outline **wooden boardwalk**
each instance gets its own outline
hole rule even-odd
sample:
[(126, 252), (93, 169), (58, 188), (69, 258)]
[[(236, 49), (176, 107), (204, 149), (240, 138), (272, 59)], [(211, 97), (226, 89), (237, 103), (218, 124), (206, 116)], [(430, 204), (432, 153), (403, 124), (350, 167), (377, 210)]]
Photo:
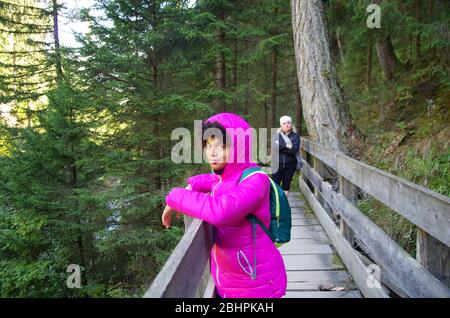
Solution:
[[(286, 266), (288, 283), (286, 298), (358, 298), (362, 297), (353, 280), (340, 259), (335, 252), (324, 230), (315, 216), (315, 215), (305, 208), (306, 203), (298, 191), (289, 193), (289, 200), (292, 211), (292, 222), (291, 241), (279, 248)], [(330, 284), (345, 288), (345, 290), (337, 291), (320, 291), (318, 287), (322, 284)]]
[[(293, 227), (291, 233), (291, 241), (280, 248), (286, 266), (288, 285), (286, 297), (297, 298), (385, 298), (393, 297), (412, 298), (450, 298), (450, 231), (450, 198), (339, 153), (302, 136), (301, 152), (304, 163), (299, 180), (299, 192), (291, 192), (289, 198), (293, 215)], [(171, 297), (175, 298), (190, 297), (214, 297), (214, 287), (208, 267), (211, 248), (214, 243), (213, 226), (196, 218), (186, 223), (186, 232), (144, 296), (152, 298)], [(414, 258), (366, 215), (359, 207), (354, 196), (358, 188), (416, 226), (417, 254)], [(326, 166), (334, 170), (338, 177), (336, 189), (325, 177)], [(341, 290), (329, 291), (318, 289), (323, 284), (341, 287)], [(327, 211), (331, 209), (337, 218), (331, 217)]]

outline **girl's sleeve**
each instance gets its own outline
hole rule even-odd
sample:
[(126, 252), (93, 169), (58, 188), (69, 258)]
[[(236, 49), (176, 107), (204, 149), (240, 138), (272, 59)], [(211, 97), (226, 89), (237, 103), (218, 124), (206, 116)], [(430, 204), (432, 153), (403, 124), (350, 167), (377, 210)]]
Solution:
[(214, 174), (211, 173), (207, 174), (202, 174), (193, 176), (187, 179), (187, 183), (191, 185), (193, 191), (203, 192), (207, 193), (212, 191), (211, 190), (213, 179), (213, 175)]
[(241, 183), (233, 190), (227, 193), (214, 197), (207, 194), (196, 191), (192, 191), (181, 188), (175, 188), (170, 191), (166, 198), (166, 204), (178, 211), (192, 217), (201, 219), (215, 226), (225, 226), (234, 224), (256, 209), (263, 199), (269, 199), (268, 193), (270, 190), (270, 186), (268, 176), (259, 173), (249, 177)]

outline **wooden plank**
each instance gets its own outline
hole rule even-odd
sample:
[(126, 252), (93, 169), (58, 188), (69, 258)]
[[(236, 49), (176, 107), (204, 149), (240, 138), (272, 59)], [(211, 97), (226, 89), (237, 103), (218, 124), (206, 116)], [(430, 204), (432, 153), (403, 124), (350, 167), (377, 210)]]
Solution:
[[(323, 284), (328, 284), (331, 282), (288, 282), (287, 287), (287, 291), (320, 291), (319, 287)], [(343, 282), (341, 284), (337, 284), (331, 283), (336, 286), (343, 287), (346, 291), (353, 290), (357, 290), (357, 286), (353, 283)]]
[(292, 239), (301, 238), (311, 238), (320, 240), (325, 241), (329, 239), (323, 230), (324, 229), (316, 230), (308, 230), (309, 227), (303, 227), (293, 226), (291, 229), (291, 237)]
[[(342, 235), (329, 216), (319, 203), (317, 201), (303, 180), (300, 180), (300, 187), (307, 200), (314, 211), (319, 221), (328, 235), (339, 255), (353, 277), (365, 297), (376, 298), (387, 298), (388, 296), (386, 292), (381, 288), (377, 288), (377, 283), (370, 286), (367, 285), (368, 274), (365, 266), (348, 242)], [(370, 287), (375, 286), (375, 289)]]
[(305, 244), (297, 245), (289, 243), (287, 243), (280, 247), (279, 250), (282, 255), (297, 254), (297, 255), (302, 254), (328, 254), (333, 253), (332, 249), (331, 248), (328, 244)]
[(304, 203), (301, 201), (289, 201), (289, 206), (292, 208), (290, 209), (295, 208), (300, 208), (304, 206)]
[(203, 298), (215, 298), (215, 285), (212, 277), (210, 275), (209, 278), (205, 291), (203, 295)]
[[(313, 157), (313, 166), (315, 171), (317, 172), (321, 179), (323, 178), (324, 174), (324, 170), (325, 170), (323, 162), (318, 159), (319, 158)], [(313, 192), (315, 196), (317, 201), (323, 206), (325, 206), (325, 203), (320, 193), (321, 193), (319, 189), (315, 187)]]
[[(400, 283), (402, 288), (409, 293), (410, 297), (450, 297), (450, 290), (407, 253), (372, 221), (342, 195), (333, 191), (330, 184), (321, 181), (322, 194), (325, 200), (336, 209), (355, 233), (358, 238), (365, 243), (372, 258), (397, 281)], [(316, 210), (311, 202), (311, 196), (304, 192), (306, 198), (315, 211)], [(301, 183), (301, 189), (305, 191), (309, 190), (304, 183)], [(318, 216), (319, 221), (328, 233), (323, 220)], [(338, 249), (336, 242), (331, 238), (334, 246)], [(314, 170), (309, 172), (314, 175)], [(338, 250), (338, 252), (342, 257), (342, 253)]]
[(287, 270), (326, 270), (341, 269), (345, 267), (341, 266), (343, 265), (333, 261), (333, 254), (313, 254), (311, 255), (282, 255)]
[(291, 213), (292, 215), (299, 214), (310, 214), (312, 213), (308, 213), (302, 208), (291, 207)]
[(317, 158), (336, 170), (339, 174), (378, 199), (386, 205), (406, 218), (448, 246), (450, 246), (450, 198), (437, 193), (426, 188), (412, 183), (408, 181), (339, 153), (334, 152), (325, 148), (319, 144), (308, 139), (304, 139), (303, 148)]
[(295, 214), (291, 214), (291, 219), (316, 219), (314, 214), (312, 213), (297, 213)]
[[(382, 275), (381, 276), (381, 282), (396, 294), (399, 296), (403, 298), (409, 298), (408, 293), (403, 290), (393, 277), (389, 275), (389, 272), (385, 271), (381, 268)], [(373, 264), (373, 261), (372, 261), (368, 258), (357, 251), (355, 249), (355, 251), (366, 266)]]
[(211, 291), (207, 289), (210, 288), (210, 284), (212, 280), (210, 270), (209, 259), (206, 265), (202, 276), (198, 285), (197, 292), (196, 290), (195, 298), (212, 298), (212, 297), (214, 290), (211, 293)]
[(351, 290), (349, 291), (303, 291), (305, 292), (299, 291), (287, 291), (285, 296), (283, 297), (286, 298), (361, 298), (361, 294), (357, 291)]
[(318, 245), (324, 244), (328, 245), (331, 244), (329, 240), (328, 239), (310, 238), (291, 238), (290, 242), (286, 243), (289, 244), (291, 244), (299, 246), (305, 244), (313, 245), (316, 244), (320, 244)]
[[(339, 190), (342, 195), (348, 199), (351, 203), (355, 204), (355, 202), (356, 190), (354, 185), (342, 176), (339, 176)], [(350, 227), (346, 224), (344, 219), (340, 217), (340, 230), (345, 239), (349, 242), (352, 247), (354, 246), (354, 234)]]
[(315, 219), (315, 218), (314, 214), (310, 213), (294, 213), (296, 214), (291, 214), (291, 219), (304, 219), (308, 218), (311, 219)]
[(307, 213), (309, 214), (292, 214), (291, 216), (292, 220), (297, 219), (315, 219), (315, 216), (313, 214)]
[(313, 156), (317, 158), (329, 166), (334, 169), (336, 165), (335, 152), (332, 150), (328, 149), (317, 143), (309, 139), (305, 138), (303, 138), (302, 148)]
[(208, 224), (196, 218), (190, 225), (180, 241), (144, 296), (144, 298), (187, 297), (195, 297), (198, 289), (199, 284), (209, 259), (210, 250), (213, 243), (213, 228)]
[(301, 226), (292, 226), (291, 232), (292, 231), (297, 232), (312, 233), (325, 233), (321, 225), (319, 223), (319, 225)]
[(448, 287), (450, 287), (450, 247), (443, 244), (432, 236), (420, 229), (417, 229), (417, 240), (416, 257), (417, 261)]
[(315, 225), (319, 225), (318, 220), (314, 218), (304, 219), (299, 219), (295, 218), (297, 219), (292, 219), (292, 226), (306, 226)]
[(289, 282), (322, 282), (320, 283), (330, 282), (338, 284), (343, 284), (343, 283), (351, 281), (351, 278), (346, 270), (328, 270), (324, 271), (304, 270), (301, 271), (287, 271), (287, 278)]
[(398, 177), (343, 155), (337, 153), (336, 158), (336, 172), (379, 200), (384, 204), (400, 214), (419, 227), (448, 246), (450, 246), (450, 198), (442, 195)]

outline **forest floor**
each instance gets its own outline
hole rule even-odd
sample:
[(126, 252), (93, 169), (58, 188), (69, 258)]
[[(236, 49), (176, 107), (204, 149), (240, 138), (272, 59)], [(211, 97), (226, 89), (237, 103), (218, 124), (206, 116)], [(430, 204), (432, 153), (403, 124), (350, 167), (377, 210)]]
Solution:
[[(345, 90), (349, 103), (350, 112), (356, 126), (366, 138), (360, 160), (388, 172), (447, 196), (450, 196), (450, 104), (450, 87), (449, 82), (433, 76), (432, 65), (418, 71), (410, 70), (399, 73), (395, 81), (390, 82), (382, 81), (370, 87), (359, 90)], [(416, 236), (415, 226), (408, 221), (373, 198), (369, 198), (360, 203), (359, 207), (364, 212), (376, 223), (413, 256), (415, 256)]]

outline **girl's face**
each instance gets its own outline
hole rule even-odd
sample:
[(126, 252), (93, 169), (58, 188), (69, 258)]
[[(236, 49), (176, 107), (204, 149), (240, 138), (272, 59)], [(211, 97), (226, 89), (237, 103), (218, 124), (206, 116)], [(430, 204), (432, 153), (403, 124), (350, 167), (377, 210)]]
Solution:
[(205, 150), (208, 161), (212, 169), (217, 171), (223, 169), (226, 165), (228, 161), (229, 152), (229, 148), (225, 146), (219, 138), (209, 137), (206, 143)]
[(292, 129), (292, 123), (290, 122), (284, 122), (283, 124), (282, 122), (281, 128), (284, 133), (287, 133), (291, 131)]

